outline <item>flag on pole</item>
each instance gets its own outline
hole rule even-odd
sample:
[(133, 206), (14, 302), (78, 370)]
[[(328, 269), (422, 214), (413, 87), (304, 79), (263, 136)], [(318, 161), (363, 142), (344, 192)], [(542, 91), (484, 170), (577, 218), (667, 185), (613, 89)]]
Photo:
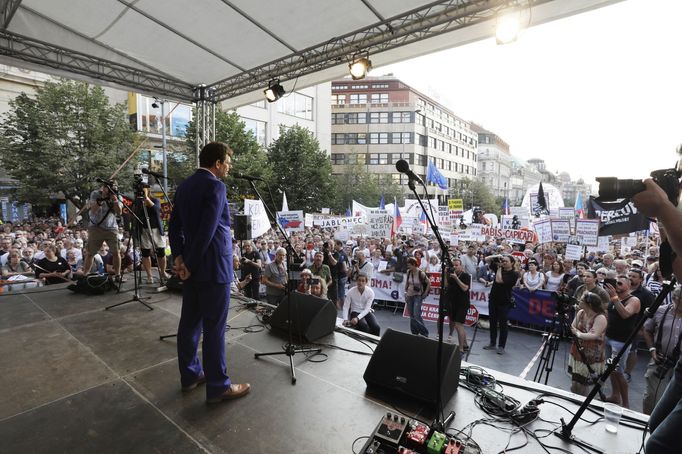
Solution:
[(382, 193), (381, 198), (379, 204), (379, 208), (383, 210), (384, 208), (385, 210), (385, 201), (384, 196)]
[(543, 214), (547, 215), (549, 212), (544, 192), (542, 182), (540, 182), (538, 190), (536, 205), (532, 207), (532, 212), (535, 217), (539, 217)]
[(427, 176), (426, 174), (427, 183), (431, 183), (436, 184), (439, 188), (444, 190), (448, 189), (448, 185), (447, 178), (442, 175), (435, 165), (433, 161), (429, 160), (427, 167)]
[(427, 220), (426, 216), (425, 211), (422, 210), (420, 217), (420, 222), (422, 225), (422, 234), (426, 234), (428, 226)]
[(580, 190), (577, 194), (574, 208), (576, 213), (577, 217), (581, 219), (585, 218), (585, 214), (583, 205), (582, 196)]
[(345, 216), (348, 217), (352, 216), (352, 212), (350, 207), (348, 207), (346, 211)]
[(507, 197), (505, 197), (502, 206), (502, 214), (506, 215), (510, 215), (511, 213), (509, 203), (509, 201)]
[(286, 199), (286, 194), (283, 190), (282, 208), (281, 212), (282, 211), (289, 211), (287, 197)]
[(391, 232), (391, 237), (394, 237), (398, 232), (399, 228), (402, 223), (402, 220), (400, 212), (398, 206), (396, 198), (394, 196), (394, 215), (392, 227)]

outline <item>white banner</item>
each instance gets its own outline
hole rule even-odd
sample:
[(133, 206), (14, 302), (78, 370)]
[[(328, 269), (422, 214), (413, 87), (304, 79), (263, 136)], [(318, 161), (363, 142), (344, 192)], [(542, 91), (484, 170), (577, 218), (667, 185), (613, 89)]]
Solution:
[(550, 221), (551, 225), (552, 235), (552, 241), (557, 242), (568, 242), (568, 237), (569, 239), (571, 228), (569, 219), (560, 219), (552, 218)]
[(579, 245), (569, 244), (566, 247), (564, 258), (567, 260), (575, 260), (573, 261), (581, 260), (583, 253), (583, 246)]
[(313, 224), (324, 228), (334, 228), (343, 226), (348, 227), (359, 224), (364, 224), (365, 220), (365, 216), (355, 216), (351, 217), (336, 217), (321, 219), (316, 219)]
[(256, 238), (266, 233), (271, 227), (266, 211), (261, 200), (244, 199), (244, 214), (251, 216), (251, 232), (252, 238)]
[(394, 301), (405, 301), (404, 296), (404, 288), (405, 286), (403, 282), (395, 282), (393, 279), (393, 273), (387, 274), (379, 273), (375, 273), (371, 279), (370, 286), (374, 292), (375, 296), (375, 300)]
[(575, 230), (577, 238), (581, 245), (588, 246), (597, 246), (598, 242), (599, 220), (595, 219), (576, 219)]
[(387, 210), (371, 209), (367, 213), (367, 223), (369, 227), (369, 231), (368, 236), (376, 238), (389, 238), (393, 222), (393, 217)]
[(482, 236), (483, 235), (495, 238), (501, 238), (513, 243), (521, 243), (532, 242), (534, 238), (534, 234), (532, 231), (524, 230), (505, 229), (481, 225), (480, 231)]
[(549, 219), (542, 219), (544, 220), (539, 220), (533, 223), (533, 226), (538, 236), (538, 244), (548, 243), (552, 241), (552, 232), (551, 223)]

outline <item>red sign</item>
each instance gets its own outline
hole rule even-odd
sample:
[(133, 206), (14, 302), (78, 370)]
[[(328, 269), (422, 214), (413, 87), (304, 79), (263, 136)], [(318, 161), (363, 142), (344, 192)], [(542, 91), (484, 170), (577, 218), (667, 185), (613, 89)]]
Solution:
[(464, 324), (467, 326), (473, 326), (478, 322), (479, 318), (479, 313), (477, 309), (474, 305), (470, 305), (469, 309), (468, 309)]

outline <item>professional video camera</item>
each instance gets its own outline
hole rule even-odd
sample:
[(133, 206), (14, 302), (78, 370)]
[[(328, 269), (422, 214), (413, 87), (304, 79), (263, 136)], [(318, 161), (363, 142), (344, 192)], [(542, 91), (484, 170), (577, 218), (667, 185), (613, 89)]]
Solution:
[(557, 304), (557, 312), (560, 314), (565, 314), (569, 312), (577, 303), (577, 299), (563, 292), (552, 292), (552, 296), (555, 300)]
[[(613, 200), (633, 197), (636, 194), (645, 190), (645, 186), (641, 180), (631, 179), (618, 179), (614, 177), (599, 177), (595, 179), (599, 184), (599, 198), (605, 200)], [(680, 192), (679, 187), (679, 181), (682, 174), (679, 168), (660, 169), (651, 172), (650, 176), (666, 193), (669, 199), (673, 205), (677, 206)]]
[[(675, 347), (672, 356), (658, 357), (662, 358), (657, 364), (656, 368), (654, 372), (654, 376), (660, 379), (664, 379), (669, 370), (675, 367), (679, 357), (680, 351), (678, 347)], [(662, 351), (661, 345), (657, 345), (657, 351)]]
[(135, 198), (144, 198), (144, 188), (150, 188), (150, 186), (145, 180), (141, 173), (135, 172), (133, 176), (134, 178), (134, 182), (133, 187), (134, 185)]

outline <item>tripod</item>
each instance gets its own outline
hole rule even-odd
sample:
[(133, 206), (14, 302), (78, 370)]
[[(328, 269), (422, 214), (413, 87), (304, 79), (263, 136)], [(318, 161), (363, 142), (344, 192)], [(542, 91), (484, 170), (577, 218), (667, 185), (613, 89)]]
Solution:
[(296, 346), (293, 342), (293, 330), (292, 311), (298, 316), (298, 306), (294, 312), (291, 305), (295, 301), (291, 297), (291, 293), (294, 283), (291, 275), (294, 262), (300, 262), (300, 260), (293, 260), (299, 258), (294, 249), (289, 237), (278, 222), (269, 208), (263, 201), (262, 197), (255, 185), (254, 180), (249, 178), (248, 180), (252, 188), (263, 204), (269, 219), (275, 224), (282, 235), (286, 243), (288, 262), (287, 275), (287, 283), (284, 297), (280, 302), (281, 305), (286, 299), (287, 313), (287, 321), (288, 340), (282, 351), (261, 353), (257, 353), (253, 356), (257, 359), (263, 356), (285, 355), (289, 358), (292, 386), (297, 382), (293, 360), (296, 353), (312, 353), (319, 354), (323, 350), (320, 348), (307, 348)]
[[(130, 234), (126, 248), (126, 251), (130, 251), (131, 244), (133, 249), (133, 275), (134, 281), (133, 296), (128, 300), (112, 305), (106, 307), (105, 310), (106, 310), (132, 302), (138, 302), (150, 310), (154, 308), (142, 300), (152, 299), (149, 297), (141, 297), (139, 293), (139, 286), (141, 282), (141, 267), (135, 268), (134, 257), (136, 245), (141, 245), (141, 229), (142, 221), (130, 208), (129, 212), (132, 218), (131, 223)], [(145, 207), (144, 213), (148, 226), (149, 224), (148, 215)], [(118, 293), (121, 291), (122, 279), (119, 279)], [(124, 271), (120, 270), (120, 275), (121, 277)], [(136, 197), (136, 201), (140, 199), (142, 197)]]
[(541, 383), (543, 374), (544, 374), (544, 384), (548, 383), (549, 374), (552, 372), (556, 354), (559, 348), (561, 341), (572, 337), (566, 309), (563, 302), (557, 301), (557, 310), (554, 315), (548, 332), (543, 333), (542, 350), (540, 358), (533, 381)]

